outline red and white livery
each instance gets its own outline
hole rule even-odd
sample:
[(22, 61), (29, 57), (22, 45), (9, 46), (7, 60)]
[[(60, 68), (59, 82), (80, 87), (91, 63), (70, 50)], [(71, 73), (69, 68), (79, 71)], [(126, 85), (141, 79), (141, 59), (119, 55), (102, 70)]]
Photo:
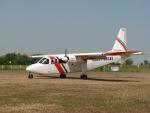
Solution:
[(115, 38), (115, 42), (113, 47), (112, 50), (105, 52), (87, 53), (81, 53), (67, 54), (67, 51), (65, 51), (65, 54), (48, 55), (44, 55), (32, 56), (34, 58), (43, 58), (38, 61), (38, 62), (27, 67), (26, 69), (29, 73), (28, 79), (29, 78), (33, 78), (33, 74), (35, 73), (42, 74), (51, 74), (55, 73), (60, 74), (61, 79), (62, 78), (65, 78), (67, 73), (74, 72), (81, 72), (81, 79), (86, 79), (87, 77), (87, 73), (86, 75), (87, 70), (91, 70), (98, 67), (110, 64), (111, 63), (121, 63), (128, 59), (130, 56), (135, 55), (139, 55), (144, 54), (140, 51), (128, 51), (127, 46), (127, 38), (126, 33), (127, 35), (127, 29), (125, 28), (121, 28), (118, 33), (118, 34)]

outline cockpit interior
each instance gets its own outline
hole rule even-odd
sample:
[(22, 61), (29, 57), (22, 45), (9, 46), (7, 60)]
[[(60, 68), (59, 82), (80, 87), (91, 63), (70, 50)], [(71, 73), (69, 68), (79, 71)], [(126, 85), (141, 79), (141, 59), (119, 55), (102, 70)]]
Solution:
[(49, 59), (47, 58), (43, 58), (39, 60), (38, 63), (43, 64), (49, 64)]

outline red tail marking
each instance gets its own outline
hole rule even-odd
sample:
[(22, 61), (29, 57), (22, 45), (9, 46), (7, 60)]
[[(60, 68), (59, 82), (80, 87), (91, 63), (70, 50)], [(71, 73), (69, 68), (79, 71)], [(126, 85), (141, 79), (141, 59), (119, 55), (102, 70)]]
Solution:
[(125, 50), (126, 52), (127, 50), (127, 48), (123, 42), (117, 37), (116, 38), (116, 39), (122, 46)]

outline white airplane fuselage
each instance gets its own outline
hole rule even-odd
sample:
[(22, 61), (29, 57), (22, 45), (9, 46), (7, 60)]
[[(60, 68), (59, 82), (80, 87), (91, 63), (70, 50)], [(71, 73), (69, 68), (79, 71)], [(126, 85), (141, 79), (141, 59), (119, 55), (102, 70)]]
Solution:
[[(58, 62), (53, 63), (51, 58), (54, 58), (55, 60), (60, 59), (64, 57), (64, 54), (60, 54), (56, 56), (51, 56), (43, 57), (49, 60), (48, 64), (39, 63), (39, 62), (36, 63), (29, 66), (28, 66), (26, 70), (33, 73), (43, 74), (64, 73), (77, 72), (81, 72), (82, 63), (76, 60), (76, 58), (74, 54), (68, 54), (69, 60), (67, 63), (56, 63)], [(121, 56), (107, 56), (107, 58), (106, 59), (94, 60), (87, 60), (87, 70), (91, 70), (97, 68), (101, 66), (104, 66), (111, 63), (115, 63), (116, 61), (116, 63), (121, 61)]]
[(115, 38), (115, 42), (113, 47), (110, 51), (93, 53), (83, 53), (71, 54), (67, 54), (67, 51), (65, 51), (65, 54), (49, 55), (45, 55), (31, 56), (34, 58), (42, 58), (40, 61), (27, 67), (26, 69), (29, 73), (29, 78), (33, 78), (33, 75), (30, 73), (46, 74), (59, 73), (61, 78), (65, 78), (67, 76), (64, 74), (71, 72), (81, 72), (81, 76), (79, 76), (83, 79), (86, 79), (87, 77), (86, 72), (89, 70), (91, 70), (101, 66), (104, 66), (108, 64), (115, 63), (121, 63), (128, 59), (130, 56), (135, 55), (140, 55), (144, 53), (140, 51), (129, 51), (127, 48), (127, 36), (126, 38), (127, 29), (125, 28), (121, 28), (118, 33), (118, 34)]

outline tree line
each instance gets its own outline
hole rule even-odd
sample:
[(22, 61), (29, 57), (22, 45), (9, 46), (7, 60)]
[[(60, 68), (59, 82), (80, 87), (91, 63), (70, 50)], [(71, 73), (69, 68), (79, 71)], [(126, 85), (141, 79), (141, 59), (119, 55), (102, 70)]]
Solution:
[(34, 63), (38, 60), (36, 59), (30, 58), (29, 56), (25, 54), (15, 53), (8, 53), (8, 54), (1, 56), (0, 57), (0, 65), (29, 65)]

